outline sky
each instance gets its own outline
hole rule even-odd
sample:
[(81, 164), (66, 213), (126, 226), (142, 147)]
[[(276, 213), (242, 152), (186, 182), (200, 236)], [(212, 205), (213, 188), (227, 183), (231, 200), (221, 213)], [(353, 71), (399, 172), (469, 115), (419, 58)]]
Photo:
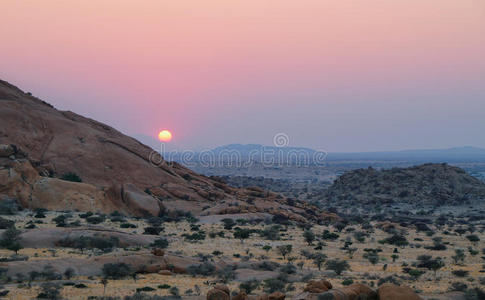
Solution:
[(172, 144), (184, 149), (203, 149), (230, 143), (256, 143), (271, 145), (275, 134), (284, 133), (289, 137), (289, 145), (348, 152), (455, 147), (468, 145), (485, 148), (485, 1), (481, 0), (218, 0), (109, 0), (83, 1), (73, 0), (19, 0), (0, 2), (0, 78), (18, 86), (63, 110), (70, 110), (108, 124), (129, 135), (146, 135), (155, 138), (160, 130), (169, 129), (173, 134)]

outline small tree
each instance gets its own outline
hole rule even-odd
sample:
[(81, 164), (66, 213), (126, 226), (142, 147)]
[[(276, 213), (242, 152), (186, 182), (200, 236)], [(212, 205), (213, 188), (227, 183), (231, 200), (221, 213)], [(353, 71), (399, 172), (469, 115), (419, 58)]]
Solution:
[(333, 260), (329, 260), (325, 263), (327, 271), (328, 270), (333, 270), (337, 275), (341, 275), (343, 271), (349, 270), (350, 268), (350, 266), (347, 261), (342, 260), (338, 259), (331, 259)]
[(417, 269), (412, 269), (410, 270), (409, 270), (408, 274), (412, 276), (415, 281), (418, 280), (419, 277), (423, 274), (424, 274), (424, 271)]
[(251, 230), (249, 229), (245, 229), (237, 228), (234, 233), (234, 238), (240, 239), (241, 243), (245, 242), (244, 241), (244, 239), (246, 239), (250, 237)]
[(326, 261), (327, 257), (325, 254), (321, 253), (316, 253), (318, 254), (313, 255), (313, 261), (316, 266), (317, 266), (318, 270), (322, 270), (321, 269), (322, 264)]
[(303, 236), (305, 240), (308, 244), (308, 245), (312, 245), (312, 244), (315, 239), (315, 234), (309, 229), (304, 231)]
[(396, 254), (392, 254), (391, 257), (393, 262), (395, 262), (399, 257), (400, 256)]
[(240, 289), (240, 290), (244, 291), (248, 294), (251, 294), (252, 291), (258, 288), (260, 284), (258, 280), (253, 280), (255, 279), (247, 281), (241, 283), (239, 287)]
[(2, 235), (0, 241), (0, 246), (9, 250), (13, 251), (17, 254), (20, 249), (22, 249), (22, 247), (19, 242), (21, 238), (20, 237), (21, 232), (12, 226), (11, 228), (7, 229)]
[(66, 269), (64, 273), (64, 276), (67, 277), (65, 278), (69, 280), (70, 279), (74, 276), (75, 272), (76, 271), (72, 268), (70, 267)]
[(102, 278), (100, 282), (103, 286), (103, 294), (105, 294), (107, 285), (108, 285), (108, 279), (106, 278)]
[(261, 248), (266, 251), (267, 252), (268, 252), (273, 248), (269, 245), (266, 245)]
[(58, 284), (48, 282), (41, 285), (41, 291), (37, 297), (37, 298), (44, 299), (51, 299), (55, 300), (57, 299), (61, 299), (60, 291), (62, 288), (62, 286)]
[(287, 255), (292, 252), (292, 245), (288, 244), (289, 245), (283, 245), (277, 246), (277, 249), (279, 253), (283, 256), (283, 259), (286, 259), (286, 255)]
[(455, 254), (452, 258), (455, 264), (459, 264), (463, 263), (466, 255), (463, 249), (455, 249)]
[(161, 238), (154, 240), (152, 244), (150, 245), (153, 247), (161, 248), (164, 249), (168, 247), (169, 245), (169, 243), (167, 239), (165, 238)]

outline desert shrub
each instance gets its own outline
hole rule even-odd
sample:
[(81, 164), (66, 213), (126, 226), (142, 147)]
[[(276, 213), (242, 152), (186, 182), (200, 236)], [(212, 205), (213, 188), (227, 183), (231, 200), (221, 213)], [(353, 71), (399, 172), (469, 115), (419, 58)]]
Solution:
[(236, 224), (236, 223), (233, 219), (229, 218), (224, 218), (226, 219), (222, 219), (221, 221), (223, 224), (224, 229), (228, 230), (232, 230), (232, 229)]
[(77, 283), (79, 284), (75, 284), (74, 287), (79, 289), (83, 289), (89, 287), (87, 286), (86, 285), (82, 283)]
[(452, 258), (455, 264), (458, 264), (463, 263), (466, 256), (464, 250), (462, 249), (455, 249), (455, 254)]
[(44, 218), (46, 217), (45, 213), (47, 210), (45, 209), (39, 208), (35, 210), (35, 213), (34, 218)]
[(61, 247), (67, 247), (74, 248), (82, 250), (87, 249), (99, 249), (105, 252), (111, 251), (114, 247), (115, 248), (119, 246), (119, 239), (116, 237), (110, 237), (110, 238), (95, 236), (87, 237), (82, 236), (75, 238), (69, 238), (69, 237), (62, 239), (57, 242), (57, 245)]
[(111, 222), (117, 222), (122, 223), (120, 222), (125, 222), (126, 220), (124, 216), (114, 215), (116, 216), (111, 216), (110, 219)]
[(385, 243), (401, 247), (403, 247), (409, 244), (409, 243), (406, 238), (402, 235), (398, 234), (395, 234), (385, 239), (380, 241), (380, 243)]
[(72, 172), (70, 172), (63, 174), (60, 178), (60, 179), (73, 182), (82, 182), (82, 180), (76, 173)]
[(137, 228), (137, 226), (131, 223), (121, 223), (120, 226), (120, 228)]
[(62, 286), (56, 283), (55, 283), (48, 282), (41, 285), (41, 291), (37, 296), (37, 298), (42, 299), (61, 299), (61, 294), (60, 292), (62, 288)]
[(67, 221), (70, 217), (70, 215), (68, 214), (61, 214), (63, 215), (59, 215), (52, 219), (53, 222), (55, 222), (57, 227), (66, 227), (67, 225)]
[(16, 222), (3, 218), (0, 217), (0, 229), (6, 229), (14, 227), (15, 223)]
[(9, 250), (15, 251), (17, 253), (22, 247), (19, 242), (21, 238), (20, 237), (21, 232), (15, 228), (11, 227), (3, 232), (0, 238), (0, 247), (5, 248)]
[(161, 248), (164, 249), (168, 247), (169, 246), (169, 242), (168, 241), (166, 238), (159, 238), (155, 240), (154, 240), (152, 244), (150, 245), (153, 247)]
[(382, 278), (379, 279), (377, 285), (378, 283), (378, 287), (379, 286), (385, 283), (391, 283), (396, 285), (400, 285), (401, 284), (400, 280), (395, 277), (391, 275), (392, 276), (389, 276)]
[(305, 240), (308, 244), (309, 245), (311, 245), (315, 239), (315, 234), (309, 229), (308, 229), (304, 231), (303, 236)]
[(270, 261), (263, 261), (258, 264), (254, 266), (254, 269), (258, 270), (273, 271), (277, 269), (280, 265), (278, 263)]
[(347, 261), (342, 260), (338, 259), (334, 259), (326, 261), (325, 265), (327, 270), (333, 270), (337, 275), (341, 275), (343, 271), (350, 269), (350, 266)]
[(241, 283), (239, 286), (240, 289), (248, 294), (250, 294), (259, 287), (260, 283), (258, 280), (253, 279), (253, 280), (246, 281)]
[(70, 279), (75, 275), (75, 270), (72, 268), (71, 267), (67, 268), (64, 272), (64, 274), (65, 278)]
[(280, 279), (276, 278), (270, 278), (264, 280), (264, 288), (265, 292), (270, 293), (277, 292), (275, 291), (280, 291), (280, 292), (284, 291), (285, 286), (285, 282)]
[(466, 237), (469, 241), (473, 242), (477, 242), (481, 240), (480, 239), (477, 235), (473, 234), (469, 235), (466, 236)]
[(169, 289), (171, 286), (167, 284), (162, 284), (158, 286), (158, 289)]
[[(46, 265), (40, 273), (36, 273), (37, 277), (42, 278), (45, 280), (50, 280), (50, 281), (54, 280), (58, 280), (62, 279), (62, 275), (56, 272), (55, 271), (52, 265)], [(32, 277), (35, 274), (30, 273), (29, 276)]]
[(162, 229), (164, 228), (160, 227), (148, 226), (150, 227), (145, 227), (144, 230), (143, 234), (148, 235), (158, 235), (164, 230)]
[(9, 257), (0, 257), (0, 262), (5, 262), (22, 261), (27, 261), (29, 258), (29, 256), (25, 255), (14, 254)]
[(215, 274), (216, 269), (214, 265), (208, 262), (204, 262), (201, 264), (195, 265), (191, 265), (187, 267), (187, 271), (190, 275), (195, 276), (197, 275), (210, 276)]
[(295, 274), (296, 272), (296, 268), (293, 264), (287, 263), (289, 264), (286, 264), (281, 267), (280, 268), (280, 272), (287, 274)]
[(104, 222), (105, 221), (105, 217), (101, 216), (90, 216), (86, 218), (86, 222), (90, 223), (91, 224), (99, 224)]
[(236, 274), (233, 267), (231, 266), (227, 266), (217, 271), (217, 272), (216, 276), (222, 281), (220, 282), (226, 283), (230, 281), (235, 279), (236, 275)]
[(339, 234), (331, 232), (327, 230), (325, 230), (322, 235), (322, 239), (327, 240), (335, 240), (339, 238)]
[(412, 276), (413, 279), (416, 280), (422, 275), (426, 272), (423, 271), (418, 269), (411, 269), (407, 270), (407, 273)]
[(463, 291), (467, 290), (468, 287), (467, 284), (460, 282), (453, 282), (450, 287), (450, 290), (453, 291)]
[(350, 285), (354, 283), (353, 279), (349, 278), (345, 278), (342, 282), (342, 285), (346, 286)]
[(273, 225), (260, 231), (260, 235), (265, 238), (269, 240), (279, 240), (280, 238), (280, 232), (281, 226), (279, 225)]
[(157, 290), (153, 288), (148, 286), (144, 286), (146, 287), (136, 288), (136, 292), (138, 293), (143, 292), (150, 292), (155, 290)]
[(103, 273), (106, 278), (116, 279), (120, 279), (128, 276), (132, 274), (133, 273), (132, 268), (128, 265), (124, 263), (108, 263), (103, 265), (102, 270)]
[(291, 244), (286, 244), (288, 245), (281, 245), (277, 246), (278, 253), (280, 253), (283, 257), (283, 259), (286, 259), (286, 255), (287, 255), (292, 252), (293, 247), (292, 246)]
[(21, 208), (15, 199), (7, 198), (0, 201), (0, 215), (15, 215)]
[(79, 215), (79, 217), (85, 219), (93, 215), (93, 213), (91, 212), (85, 212), (87, 213), (83, 213)]
[(452, 273), (454, 276), (459, 277), (464, 277), (468, 276), (469, 272), (470, 271), (464, 270), (453, 270)]
[(252, 233), (252, 230), (243, 228), (236, 228), (236, 229), (233, 234), (235, 238), (240, 239), (242, 243), (244, 241), (242, 240), (249, 238), (251, 233)]
[(200, 231), (192, 234), (184, 234), (182, 235), (186, 240), (191, 241), (205, 240), (205, 238), (206, 236), (204, 231)]

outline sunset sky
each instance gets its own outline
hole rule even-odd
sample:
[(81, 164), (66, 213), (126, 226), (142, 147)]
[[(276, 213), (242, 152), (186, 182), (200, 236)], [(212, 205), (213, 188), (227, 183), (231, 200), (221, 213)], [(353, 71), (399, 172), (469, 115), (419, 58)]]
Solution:
[(272, 144), (274, 134), (282, 132), (290, 136), (290, 146), (303, 146), (334, 151), (361, 151), (451, 147), (467, 145), (485, 147), (485, 0), (174, 0), (132, 1), (18, 0), (0, 2), (0, 77), (49, 102), (59, 109), (70, 110), (106, 123), (130, 135), (142, 134), (156, 137), (161, 129), (170, 129), (173, 134), (173, 144), (186, 148), (203, 148), (232, 143), (251, 143)]

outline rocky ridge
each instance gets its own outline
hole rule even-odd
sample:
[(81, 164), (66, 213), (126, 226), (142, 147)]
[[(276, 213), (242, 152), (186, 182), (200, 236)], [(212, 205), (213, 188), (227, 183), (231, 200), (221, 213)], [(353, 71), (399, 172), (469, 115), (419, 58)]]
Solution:
[[(53, 210), (73, 210), (109, 213), (116, 211), (136, 216), (161, 215), (179, 210), (191, 212), (195, 215), (207, 215), (253, 213), (268, 213), (300, 222), (317, 221), (336, 218), (334, 214), (329, 214), (303, 203), (294, 203), (274, 193), (258, 189), (242, 189), (230, 187), (225, 183), (198, 174), (179, 164), (165, 161), (147, 146), (109, 126), (69, 111), (59, 111), (49, 104), (4, 81), (0, 81), (0, 201), (16, 200), (22, 207), (31, 209), (42, 208)], [(77, 180), (68, 180), (64, 177), (74, 176)]]

